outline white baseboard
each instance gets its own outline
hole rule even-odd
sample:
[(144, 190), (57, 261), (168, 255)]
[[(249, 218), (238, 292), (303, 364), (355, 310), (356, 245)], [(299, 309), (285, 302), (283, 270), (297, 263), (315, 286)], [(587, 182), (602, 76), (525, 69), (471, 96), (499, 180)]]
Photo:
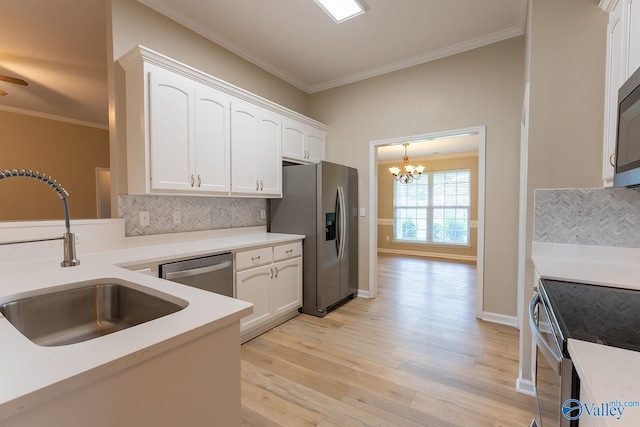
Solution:
[(487, 312), (482, 312), (482, 320), (514, 327), (517, 328), (517, 318), (514, 316), (509, 316), (497, 313)]
[(356, 295), (356, 297), (369, 298), (370, 298), (370, 292), (367, 290), (358, 289)]
[(435, 258), (450, 259), (464, 261), (472, 261), (477, 262), (477, 256), (459, 255), (443, 253), (416, 251), (399, 250), (393, 249), (379, 248), (376, 250), (380, 253), (400, 255), (415, 256), (431, 258)]
[(516, 382), (516, 391), (520, 393), (535, 396), (535, 385), (532, 380), (527, 380), (522, 378), (518, 378)]

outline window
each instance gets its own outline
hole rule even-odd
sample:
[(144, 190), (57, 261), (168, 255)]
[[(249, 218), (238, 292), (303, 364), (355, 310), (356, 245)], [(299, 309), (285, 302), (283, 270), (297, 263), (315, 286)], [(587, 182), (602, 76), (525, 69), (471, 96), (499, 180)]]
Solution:
[(394, 239), (398, 241), (405, 241), (421, 243), (464, 245), (469, 245), (470, 185), (470, 170), (461, 170), (423, 173), (421, 178), (408, 184), (403, 184), (394, 180)]

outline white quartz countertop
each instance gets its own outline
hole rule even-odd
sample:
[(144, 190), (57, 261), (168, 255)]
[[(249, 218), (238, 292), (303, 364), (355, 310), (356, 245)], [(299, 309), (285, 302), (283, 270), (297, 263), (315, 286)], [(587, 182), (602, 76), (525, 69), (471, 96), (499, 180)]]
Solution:
[[(533, 247), (532, 258), (537, 275), (542, 278), (633, 289), (640, 289), (640, 249), (547, 244), (534, 243)], [(583, 385), (595, 401), (580, 403), (591, 405), (611, 404), (600, 408), (615, 410), (611, 402), (618, 401), (622, 403), (640, 401), (640, 353), (618, 348), (579, 340), (569, 339), (568, 345), (571, 358)], [(620, 420), (613, 416), (595, 418), (593, 425), (614, 426), (640, 426), (640, 407), (626, 407)], [(592, 417), (583, 413), (581, 417)]]
[(178, 235), (155, 236), (148, 238), (128, 238), (121, 249), (99, 252), (83, 253), (81, 245), (78, 249), (79, 267), (60, 268), (62, 249), (59, 257), (0, 263), (0, 304), (33, 292), (48, 292), (47, 288), (55, 287), (61, 290), (72, 287), (79, 282), (98, 280), (112, 281), (146, 287), (187, 301), (189, 305), (181, 311), (118, 332), (80, 343), (55, 347), (38, 346), (22, 335), (0, 314), (0, 421), (46, 401), (121, 370), (237, 321), (252, 312), (252, 304), (135, 272), (122, 267), (173, 260), (226, 251), (235, 251), (250, 247), (265, 246), (299, 240), (305, 236), (253, 232), (229, 233), (222, 235), (207, 232)]
[(584, 418), (595, 418), (595, 424), (614, 427), (636, 427), (640, 425), (640, 352), (621, 349), (573, 339), (569, 339), (568, 346), (570, 355), (576, 370), (581, 380), (581, 384), (594, 400), (586, 401), (582, 396), (580, 400), (583, 406), (583, 410), (580, 420)]

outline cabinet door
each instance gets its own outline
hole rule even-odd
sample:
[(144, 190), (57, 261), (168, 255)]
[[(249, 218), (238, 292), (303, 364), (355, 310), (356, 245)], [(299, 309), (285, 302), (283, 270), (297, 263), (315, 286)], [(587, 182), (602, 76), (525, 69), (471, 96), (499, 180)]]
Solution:
[(197, 85), (195, 101), (195, 138), (196, 142), (195, 155), (195, 170), (196, 174), (195, 189), (203, 191), (217, 193), (229, 193), (230, 187), (230, 98), (224, 94), (210, 89), (203, 85)]
[(302, 259), (299, 258), (277, 263), (274, 264), (274, 288), (273, 292), (274, 304), (274, 313), (277, 315), (298, 308), (302, 306)]
[(190, 80), (159, 68), (154, 68), (149, 74), (149, 118), (150, 164), (151, 190), (191, 190), (192, 186), (194, 139), (193, 125), (194, 95), (194, 87)]
[(272, 265), (267, 266), (261, 267), (236, 273), (236, 298), (253, 304), (254, 305), (252, 314), (241, 319), (241, 333), (271, 317), (272, 295), (272, 283), (274, 274)]
[(623, 2), (619, 1), (610, 14), (608, 27), (607, 42), (607, 53), (606, 70), (605, 111), (603, 153), (603, 179), (606, 183), (611, 183), (614, 173), (614, 168), (613, 163), (615, 159), (617, 124), (618, 94), (618, 90), (624, 81), (623, 52), (624, 31), (623, 18)]
[(282, 156), (290, 159), (304, 161), (306, 160), (306, 135), (305, 126), (300, 123), (284, 119), (282, 120)]
[(282, 172), (281, 139), (281, 120), (279, 115), (263, 109), (260, 114), (259, 161), (259, 181), (260, 194), (267, 196), (282, 196), (282, 180), (281, 176)]
[(325, 131), (320, 130), (312, 128), (308, 128), (307, 131), (306, 145), (307, 153), (307, 161), (314, 163), (318, 163), (324, 159), (324, 154), (326, 135)]
[(259, 192), (259, 174), (258, 170), (259, 160), (259, 143), (260, 127), (259, 108), (251, 104), (241, 101), (233, 100), (231, 106), (231, 147), (231, 189), (233, 193), (250, 194), (254, 194)]
[(625, 44), (626, 68), (623, 82), (640, 67), (640, 0), (625, 0), (618, 3), (624, 3), (625, 9), (623, 13), (625, 17), (625, 33), (626, 37)]

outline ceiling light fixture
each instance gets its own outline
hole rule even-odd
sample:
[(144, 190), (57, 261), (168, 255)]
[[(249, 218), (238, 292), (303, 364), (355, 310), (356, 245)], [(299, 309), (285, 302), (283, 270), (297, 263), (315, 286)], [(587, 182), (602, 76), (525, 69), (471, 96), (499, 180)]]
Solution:
[(393, 175), (393, 178), (401, 183), (406, 184), (410, 183), (415, 180), (419, 179), (421, 175), (425, 168), (424, 166), (419, 166), (415, 167), (410, 165), (407, 153), (407, 148), (410, 143), (404, 143), (405, 155), (404, 155), (402, 168), (394, 167), (388, 168), (389, 172)]
[(367, 9), (366, 4), (361, 0), (314, 0), (336, 23), (340, 23), (364, 13)]

